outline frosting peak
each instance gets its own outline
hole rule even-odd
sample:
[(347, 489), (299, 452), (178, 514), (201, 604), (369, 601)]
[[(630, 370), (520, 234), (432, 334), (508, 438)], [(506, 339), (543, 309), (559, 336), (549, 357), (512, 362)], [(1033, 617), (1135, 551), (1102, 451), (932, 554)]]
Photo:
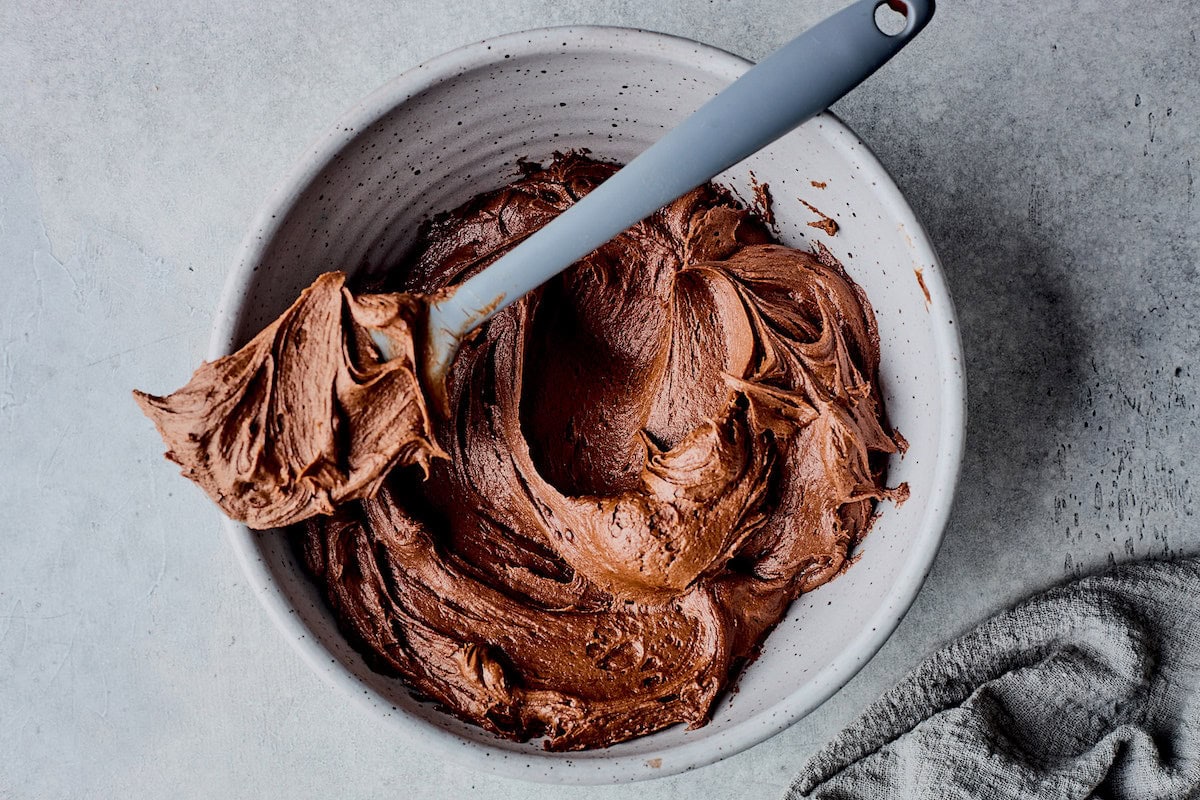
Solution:
[[(320, 276), (283, 315), (237, 352), (201, 366), (186, 386), (165, 398), (134, 391), (136, 402), (155, 424), (168, 447), (167, 457), (183, 466), (183, 474), (200, 485), (229, 517), (260, 529), (290, 525), (316, 514), (330, 514), (342, 503), (375, 495), (388, 471), (398, 464), (419, 464), (427, 473), (431, 459), (446, 457), (433, 438), (431, 420), (416, 378), (413, 328), (426, 307), (425, 298), (399, 294), (353, 296), (340, 272)], [(393, 342), (394, 359), (383, 361), (368, 334), (373, 328)]]

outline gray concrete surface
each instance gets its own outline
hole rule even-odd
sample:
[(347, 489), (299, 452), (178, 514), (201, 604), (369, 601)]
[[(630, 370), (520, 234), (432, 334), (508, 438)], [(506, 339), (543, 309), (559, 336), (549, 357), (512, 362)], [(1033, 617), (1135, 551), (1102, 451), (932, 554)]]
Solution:
[(1188, 2), (942, 2), (936, 20), (914, 45), (837, 108), (897, 177), (941, 250), (962, 319), (972, 398), (968, 452), (955, 512), (933, 574), (895, 636), (857, 678), (816, 713), (759, 747), (707, 769), (642, 785), (564, 790), (477, 775), (417, 754), (317, 682), (272, 627), (241, 579), (209, 503), (160, 458), (160, 444), (127, 395), (132, 386), (165, 391), (181, 384), (201, 357), (220, 286), (253, 211), (306, 145), (355, 100), (404, 69), (456, 45), (501, 32), (549, 24), (616, 23), (684, 34), (756, 58), (840, 5), (840, 0), (592, 0), (414, 3), (75, 3), (8, 0), (0, 4), (0, 646), (0, 797), (521, 797), (614, 798), (771, 797), (779, 792), (804, 759), (930, 649), (1027, 593), (1113, 561), (1198, 551), (1196, 468), (1200, 219), (1194, 176), (1200, 172), (1200, 27)]

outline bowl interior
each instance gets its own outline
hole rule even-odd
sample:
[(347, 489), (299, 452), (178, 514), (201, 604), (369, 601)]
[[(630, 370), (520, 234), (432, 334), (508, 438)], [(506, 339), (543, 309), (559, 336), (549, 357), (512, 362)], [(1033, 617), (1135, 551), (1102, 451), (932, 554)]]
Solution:
[[(706, 727), (690, 732), (679, 726), (598, 752), (547, 754), (536, 745), (506, 742), (412, 698), (402, 683), (373, 673), (347, 644), (281, 535), (231, 527), (234, 544), (269, 609), (316, 669), (386, 718), (454, 758), (524, 777), (569, 781), (608, 781), (654, 776), (698, 766), (758, 742), (804, 715), (836, 690), (872, 655), (903, 615), (933, 559), (957, 474), (962, 424), (962, 385), (953, 313), (935, 258), (922, 230), (881, 167), (853, 134), (832, 116), (823, 114), (717, 179), (746, 198), (752, 198), (751, 174), (770, 188), (780, 239), (804, 249), (819, 241), (832, 251), (865, 290), (877, 313), (882, 341), (882, 384), (889, 417), (911, 446), (889, 465), (889, 484), (908, 482), (912, 496), (900, 507), (884, 503), (855, 565), (834, 582), (798, 600)], [(710, 47), (652, 33), (594, 28), (536, 31), (479, 43), (415, 69), (362, 103), (320, 144), (277, 196), (246, 243), (244, 262), (229, 283), (213, 339), (214, 356), (240, 346), (288, 306), (317, 275), (330, 269), (385, 271), (412, 242), (420, 220), (515, 178), (518, 158), (546, 161), (555, 151), (586, 148), (595, 156), (625, 163), (745, 70), (748, 63)], [(834, 237), (808, 224), (821, 218), (806, 203), (839, 223)]]

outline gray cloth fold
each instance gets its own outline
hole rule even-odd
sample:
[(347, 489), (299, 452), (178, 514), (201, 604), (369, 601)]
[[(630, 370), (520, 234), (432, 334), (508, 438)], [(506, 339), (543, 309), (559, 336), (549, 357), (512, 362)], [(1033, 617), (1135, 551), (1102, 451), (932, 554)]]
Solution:
[(1051, 590), (996, 616), (924, 662), (864, 712), (858, 720), (810, 760), (787, 793), (787, 800), (862, 798), (1200, 798), (1200, 560), (1134, 563)]

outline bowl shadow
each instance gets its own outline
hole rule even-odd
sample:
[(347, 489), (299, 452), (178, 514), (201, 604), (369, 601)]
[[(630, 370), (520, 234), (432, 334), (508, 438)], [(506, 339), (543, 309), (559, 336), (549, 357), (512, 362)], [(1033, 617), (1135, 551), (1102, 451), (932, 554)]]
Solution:
[[(1051, 547), (1046, 539), (1055, 532), (1049, 520), (1039, 521), (1046, 485), (1068, 480), (1065, 449), (1082, 413), (1085, 372), (1094, 356), (1071, 280), (1075, 256), (1039, 223), (1037, 203), (1032, 198), (1027, 214), (980, 193), (948, 194), (917, 179), (909, 198), (936, 246), (956, 303), (964, 352), (969, 407), (965, 454), (956, 498), (936, 572), (952, 575), (956, 596), (964, 586), (975, 586), (976, 599), (965, 601), (986, 613), (1018, 600), (1037, 587), (1014, 577), (1007, 581), (997, 574)], [(1041, 565), (1030, 571), (1043, 577), (1049, 568)]]

